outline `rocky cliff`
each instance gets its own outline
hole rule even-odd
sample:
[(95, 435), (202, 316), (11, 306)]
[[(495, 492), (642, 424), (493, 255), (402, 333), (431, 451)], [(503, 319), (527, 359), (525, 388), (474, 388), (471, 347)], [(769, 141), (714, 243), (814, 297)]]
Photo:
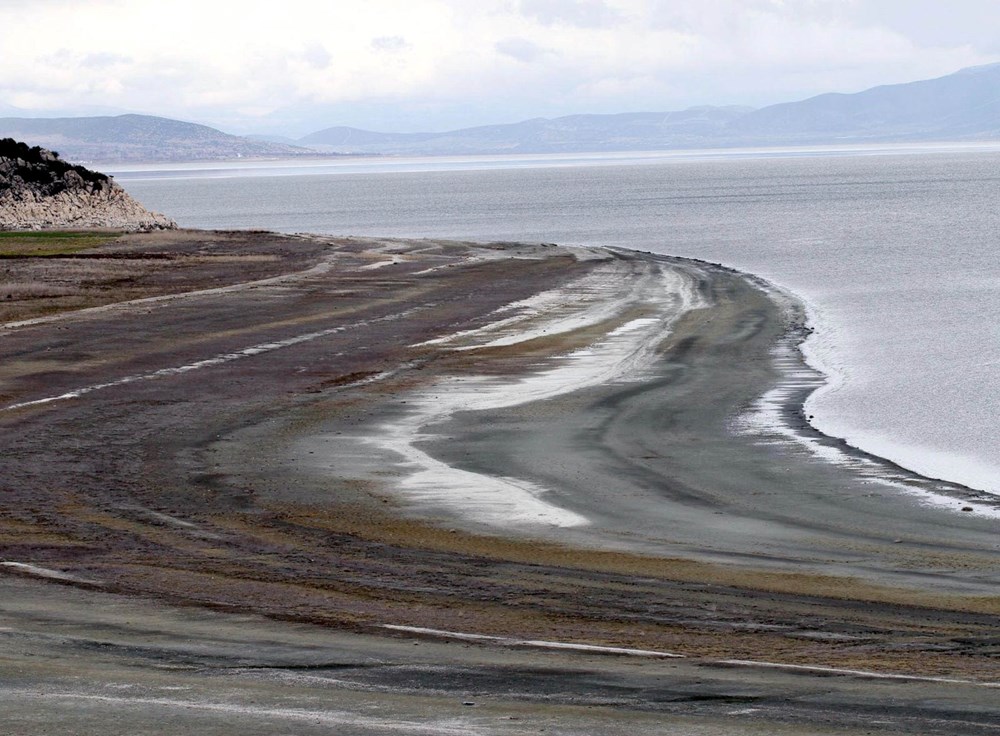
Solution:
[(55, 228), (104, 228), (132, 231), (175, 228), (176, 224), (162, 215), (148, 211), (108, 176), (63, 161), (56, 153), (37, 147), (32, 147), (9, 138), (0, 140), (0, 230)]

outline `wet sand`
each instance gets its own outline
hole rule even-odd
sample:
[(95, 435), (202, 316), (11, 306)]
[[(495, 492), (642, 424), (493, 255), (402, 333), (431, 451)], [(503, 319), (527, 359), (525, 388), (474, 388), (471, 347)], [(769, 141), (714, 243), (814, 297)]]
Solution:
[[(0, 696), (21, 733), (53, 728), (73, 712), (92, 733), (154, 733), (161, 718), (206, 732), (294, 732), (396, 733), (634, 732), (751, 733), (984, 733), (1000, 727), (995, 688), (999, 553), (989, 499), (853, 455), (857, 463), (831, 464), (778, 431), (739, 432), (740, 418), (789, 374), (774, 351), (802, 339), (804, 324), (796, 304), (757, 281), (710, 264), (609, 251), (528, 245), (255, 236), (250, 241), (186, 233), (176, 241), (115, 243), (97, 251), (221, 255), (267, 266), (241, 280), (240, 267), (187, 274), (182, 296), (153, 300), (170, 272), (125, 305), (61, 314), (0, 331), (2, 477), (0, 634), (9, 641)], [(528, 646), (525, 641), (643, 650), (656, 656)], [(792, 391), (784, 411), (785, 427), (809, 435)], [(924, 505), (916, 492), (931, 491), (975, 512)], [(125, 721), (113, 714), (131, 699)]]
[(735, 667), (700, 661), (601, 655), (347, 633), (322, 626), (276, 621), (254, 615), (155, 605), (141, 599), (9, 579), (0, 581), (0, 636), (4, 677), (0, 691), (5, 734), (104, 734), (109, 736), (193, 732), (201, 734), (538, 734), (671, 734), (707, 736), (730, 734), (987, 734), (996, 732), (995, 691), (969, 684), (838, 675), (813, 676), (803, 671)]

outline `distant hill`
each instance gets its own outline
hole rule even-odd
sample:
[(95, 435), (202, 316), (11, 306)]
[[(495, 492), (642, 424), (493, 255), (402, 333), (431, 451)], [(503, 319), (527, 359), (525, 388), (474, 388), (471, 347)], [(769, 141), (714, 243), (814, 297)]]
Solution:
[(243, 137), (250, 141), (266, 143), (276, 143), (291, 146), (297, 146), (297, 141), (293, 138), (287, 136), (255, 134), (249, 134)]
[(295, 143), (327, 152), (405, 154), (532, 153), (587, 151), (648, 150), (707, 147), (933, 140), (994, 139), (1000, 137), (1000, 64), (965, 69), (942, 78), (879, 87), (853, 94), (825, 94), (802, 101), (778, 104), (756, 110), (742, 107), (698, 107), (678, 112), (657, 112), (608, 115), (577, 115), (552, 119), (534, 119), (512, 124), (474, 127), (442, 133), (383, 133), (343, 127), (328, 128), (300, 139)]
[(385, 133), (341, 126), (334, 126), (306, 136), (293, 142), (298, 145), (314, 148), (331, 148), (341, 151), (357, 152), (372, 147), (378, 148), (383, 145), (395, 146), (427, 141), (447, 134), (435, 133)]
[(698, 107), (676, 112), (647, 112), (606, 115), (585, 114), (549, 119), (539, 118), (511, 124), (481, 126), (440, 133), (381, 133), (344, 127), (333, 127), (298, 139), (297, 144), (320, 150), (361, 153), (462, 154), (635, 150), (694, 145), (722, 134), (727, 124), (747, 114), (753, 108), (735, 107)]
[(853, 94), (825, 94), (802, 101), (774, 105), (754, 111), (730, 123), (727, 132), (731, 139), (778, 143), (865, 141), (946, 140), (1000, 137), (1000, 64), (968, 68), (940, 78), (895, 85), (881, 86)]
[(50, 118), (0, 117), (0, 137), (12, 137), (59, 151), (69, 160), (91, 162), (219, 160), (239, 158), (366, 154), (430, 155), (556, 153), (734, 147), (738, 146), (1000, 139), (1000, 64), (965, 69), (940, 78), (878, 87), (852, 94), (833, 93), (757, 109), (742, 107), (696, 107), (681, 111), (570, 115), (553, 119), (537, 118), (509, 124), (479, 126), (444, 132), (393, 133), (338, 126), (323, 129), (297, 140), (275, 136), (233, 136), (207, 126), (144, 115)]
[(0, 137), (9, 137), (57, 151), (68, 160), (90, 162), (215, 160), (248, 157), (282, 157), (312, 155), (316, 152), (293, 146), (253, 140), (227, 134), (207, 126), (152, 116), (128, 114), (117, 116), (52, 118), (34, 118), (12, 117), (0, 118)]

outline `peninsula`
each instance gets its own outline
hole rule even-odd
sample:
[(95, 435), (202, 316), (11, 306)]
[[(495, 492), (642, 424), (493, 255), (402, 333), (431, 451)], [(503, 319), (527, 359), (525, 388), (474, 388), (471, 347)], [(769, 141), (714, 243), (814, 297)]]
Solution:
[[(793, 298), (751, 277), (709, 263), (602, 248), (164, 230), (150, 233), (0, 234), (5, 261), (0, 349), (0, 626), (6, 639), (5, 720), (15, 728), (63, 723), (107, 733), (140, 732), (164, 721), (202, 731), (324, 733), (336, 725), (358, 733), (595, 733), (730, 732), (735, 716), (749, 733), (985, 733), (996, 728), (996, 506), (971, 491), (914, 476), (812, 432), (798, 413), (804, 366), (777, 363), (774, 355), (805, 336), (803, 313)], [(766, 393), (787, 383), (779, 425), (747, 422)], [(835, 464), (809, 443), (844, 454)]]

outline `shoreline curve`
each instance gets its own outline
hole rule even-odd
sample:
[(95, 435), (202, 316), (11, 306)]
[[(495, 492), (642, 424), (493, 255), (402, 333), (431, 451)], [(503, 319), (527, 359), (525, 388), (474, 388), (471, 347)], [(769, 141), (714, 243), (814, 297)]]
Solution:
[[(386, 635), (383, 624), (515, 639), (684, 654), (699, 661), (767, 661), (834, 668), (989, 679), (1000, 564), (993, 519), (929, 508), (794, 445), (761, 444), (758, 437), (729, 431), (731, 420), (781, 381), (772, 348), (803, 328), (749, 277), (705, 262), (529, 244), (337, 238), (292, 239), (264, 234), (183, 233), (134, 239), (120, 248), (156, 253), (170, 289), (179, 263), (209, 269), (190, 282), (203, 288), (184, 298), (78, 314), (4, 330), (0, 338), (3, 509), (0, 536), (3, 579), (36, 590), (127, 596), (153, 608), (168, 604), (264, 617), (269, 631), (293, 624)], [(565, 356), (581, 353), (628, 366), (592, 381), (562, 380), (563, 390), (447, 414), (411, 443), (433, 460), (479, 477), (517, 478), (545, 490), (541, 498), (589, 520), (587, 525), (503, 528), (406, 495), (406, 459), (365, 446), (452, 379), (509, 385), (573, 364)], [(531, 300), (569, 290), (586, 314), (557, 314), (559, 330), (547, 328), (561, 299)], [(221, 274), (231, 283), (254, 264), (256, 282), (295, 271), (252, 288), (210, 289)], [(665, 268), (691, 291), (689, 304), (660, 291)], [(511, 304), (524, 306), (518, 340), (491, 327), (516, 316)], [(473, 351), (440, 338), (455, 334), (479, 341)], [(620, 308), (604, 311), (608, 286)], [(102, 257), (87, 266), (125, 268)], [(642, 380), (627, 380), (635, 356)]]

